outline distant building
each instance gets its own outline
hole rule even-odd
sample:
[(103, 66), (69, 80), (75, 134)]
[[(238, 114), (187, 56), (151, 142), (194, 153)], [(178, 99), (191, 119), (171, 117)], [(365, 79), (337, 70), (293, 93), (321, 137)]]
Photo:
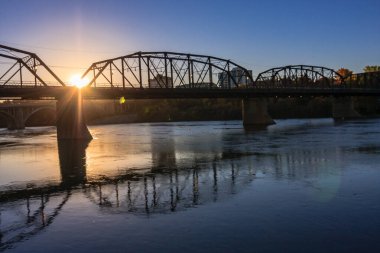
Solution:
[[(231, 75), (230, 78), (230, 83), (231, 87), (235, 87), (235, 83), (239, 86), (244, 86), (252, 83), (251, 82), (251, 81), (245, 72), (242, 68), (235, 67), (230, 71)], [(227, 72), (222, 72), (218, 74), (218, 84), (219, 84), (221, 88), (229, 88), (228, 82), (229, 84), (228, 76)], [(252, 70), (248, 70), (249, 75), (252, 76)]]
[(172, 77), (168, 77), (160, 74), (157, 74), (153, 79), (149, 79), (149, 87), (152, 88), (164, 88), (168, 87), (169, 88), (173, 87), (173, 81)]

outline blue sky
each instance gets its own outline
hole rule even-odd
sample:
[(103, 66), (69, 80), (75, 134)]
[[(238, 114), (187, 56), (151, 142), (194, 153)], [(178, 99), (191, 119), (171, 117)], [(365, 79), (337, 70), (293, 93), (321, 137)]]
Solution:
[(258, 73), (268, 68), (290, 64), (301, 64), (320, 65), (337, 69), (343, 67), (359, 72), (366, 65), (380, 65), (380, 0), (331, 0), (327, 1), (269, 0), (258, 1), (254, 0), (213, 1), (209, 0), (145, 0), (125, 1), (107, 0), (67, 0), (63, 1), (45, 0), (1, 0), (0, 17), (0, 43), (35, 52), (66, 81), (71, 73), (80, 73), (94, 61), (118, 56), (137, 51), (155, 51), (162, 50), (205, 54), (230, 59)]

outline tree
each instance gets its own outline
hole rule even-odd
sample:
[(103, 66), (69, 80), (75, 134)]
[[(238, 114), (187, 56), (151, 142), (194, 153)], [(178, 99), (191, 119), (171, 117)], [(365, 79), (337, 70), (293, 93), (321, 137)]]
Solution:
[(380, 70), (380, 66), (365, 66), (363, 69), (364, 72), (379, 72)]
[(337, 70), (338, 75), (339, 74), (344, 78), (348, 77), (348, 76), (352, 75), (353, 71), (350, 70), (345, 68), (341, 68)]

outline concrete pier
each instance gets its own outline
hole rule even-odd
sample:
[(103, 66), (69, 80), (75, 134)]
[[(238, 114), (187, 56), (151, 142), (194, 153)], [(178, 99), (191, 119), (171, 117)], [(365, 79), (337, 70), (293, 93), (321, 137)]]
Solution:
[(242, 100), (242, 113), (243, 123), (244, 127), (261, 127), (273, 124), (275, 124), (274, 120), (272, 119), (268, 113), (267, 99), (265, 98), (247, 98)]
[(17, 111), (17, 112), (14, 110), (13, 109), (11, 113), (9, 109), (6, 111), (0, 111), (0, 113), (3, 119), (5, 119), (7, 124), (7, 129), (10, 130), (17, 130), (24, 129), (25, 127), (24, 121), (23, 118), (23, 114)]
[(57, 105), (57, 138), (60, 140), (91, 140), (92, 137), (86, 125), (83, 112), (83, 102), (80, 89), (78, 89), (65, 94), (58, 98)]
[(354, 119), (362, 117), (359, 113), (355, 110), (352, 97), (336, 97), (333, 99), (332, 112), (332, 117), (337, 120)]

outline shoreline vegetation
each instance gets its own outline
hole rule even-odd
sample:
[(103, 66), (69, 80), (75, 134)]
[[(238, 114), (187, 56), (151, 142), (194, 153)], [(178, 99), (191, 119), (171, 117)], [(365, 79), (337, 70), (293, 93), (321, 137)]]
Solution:
[[(191, 99), (183, 100), (174, 99), (172, 100), (154, 100), (128, 101), (123, 105), (122, 109), (125, 113), (119, 112), (113, 115), (102, 117), (97, 110), (94, 111), (90, 110), (85, 114), (89, 125), (127, 123), (163, 122), (198, 121), (211, 121), (242, 120), (242, 104), (241, 99), (200, 99), (202, 100)], [(306, 118), (326, 118), (331, 117), (332, 111), (332, 98), (281, 98), (277, 99), (269, 99), (268, 110), (269, 114), (275, 119)], [(354, 107), (359, 113), (365, 117), (376, 117), (380, 116), (380, 101), (376, 98), (354, 98)]]
[[(212, 121), (241, 120), (242, 116), (242, 104), (241, 99), (163, 99), (159, 100), (128, 100), (121, 103), (117, 100), (84, 100), (84, 109), (86, 120), (89, 125), (132, 123), (157, 122), (196, 121)], [(303, 98), (288, 98), (268, 99), (268, 113), (275, 119), (298, 118), (316, 118), (331, 117), (332, 103), (333, 98), (329, 97), (321, 97), (311, 98), (305, 97)], [(380, 116), (380, 100), (376, 97), (354, 97), (354, 107), (359, 113), (365, 117), (376, 117)], [(55, 125), (55, 110), (43, 110), (35, 114), (26, 122), (26, 126), (44, 126)], [(0, 117), (0, 127), (6, 127), (5, 119)]]

